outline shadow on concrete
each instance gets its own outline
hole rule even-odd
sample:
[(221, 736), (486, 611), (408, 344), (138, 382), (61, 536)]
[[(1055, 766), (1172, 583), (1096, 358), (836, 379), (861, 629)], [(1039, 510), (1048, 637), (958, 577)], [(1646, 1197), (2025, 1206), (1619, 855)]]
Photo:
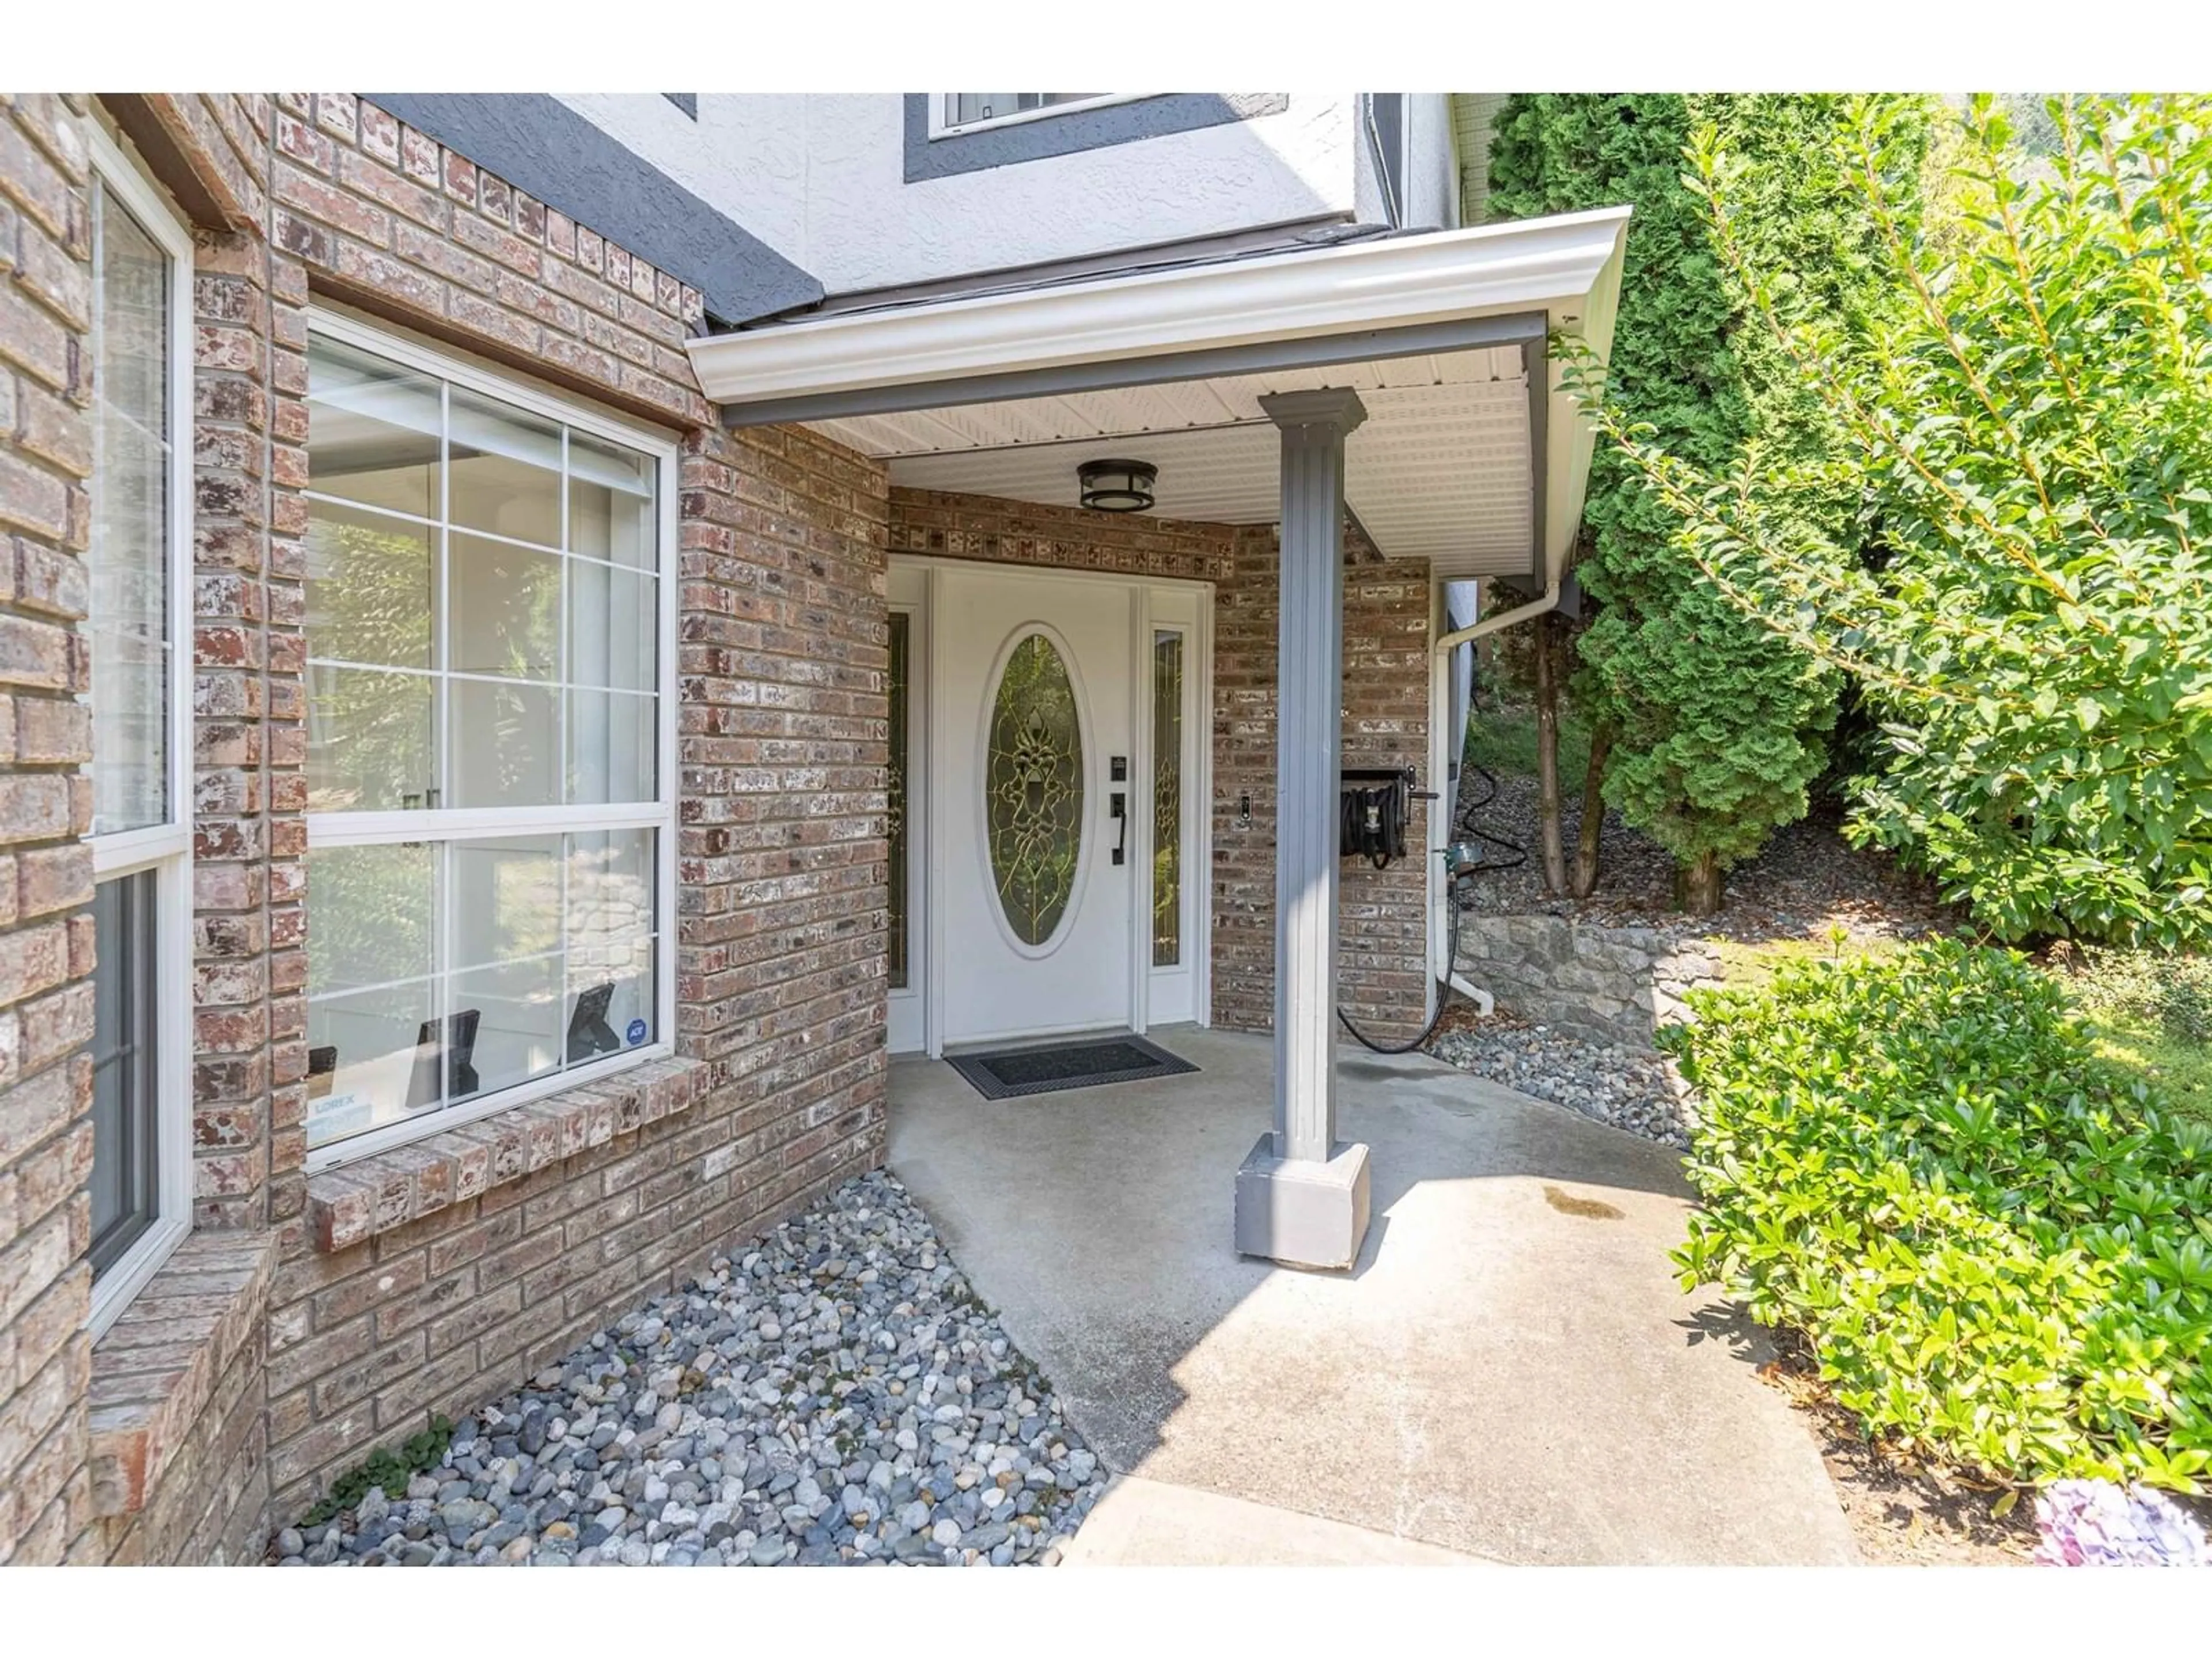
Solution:
[(1711, 1297), (1680, 1292), (1667, 1254), (1680, 1239), (1690, 1193), (1669, 1151), (1419, 1057), (1346, 1056), (1340, 1070), (1342, 1134), (1370, 1146), (1373, 1224), (1358, 1263), (1346, 1273), (1294, 1273), (1233, 1254), (1233, 1171), (1271, 1118), (1272, 1048), (1267, 1037), (1179, 1028), (1151, 1036), (1202, 1066), (1199, 1075), (989, 1103), (943, 1064), (902, 1060), (892, 1066), (890, 1165), (933, 1217), (975, 1287), (1060, 1390), (1076, 1425), (1115, 1471), (1301, 1512), (1493, 1559), (1531, 1562), (1814, 1562), (1851, 1559), (1850, 1539), (1808, 1434), (1738, 1356), (1729, 1311)]

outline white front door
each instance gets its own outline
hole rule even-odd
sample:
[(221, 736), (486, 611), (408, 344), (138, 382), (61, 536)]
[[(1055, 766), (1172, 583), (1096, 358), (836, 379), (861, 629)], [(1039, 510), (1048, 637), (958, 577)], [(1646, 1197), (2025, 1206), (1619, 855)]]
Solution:
[(936, 690), (932, 794), (933, 890), (940, 896), (941, 1042), (951, 1043), (1130, 1025), (1133, 1013), (1136, 904), (1150, 900), (1135, 813), (1150, 801), (1136, 784), (1135, 589), (1116, 584), (1070, 581), (1052, 574), (942, 568), (931, 602)]

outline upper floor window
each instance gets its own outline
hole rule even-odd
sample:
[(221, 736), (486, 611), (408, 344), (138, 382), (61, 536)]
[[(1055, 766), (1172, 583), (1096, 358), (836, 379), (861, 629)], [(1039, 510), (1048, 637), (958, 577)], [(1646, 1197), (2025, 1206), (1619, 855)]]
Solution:
[(191, 237), (161, 195), (104, 131), (91, 136), (93, 465), (88, 562), (94, 865), (94, 1133), (89, 1251), (94, 1278), (90, 1322), (103, 1330), (190, 1230), (191, 823), (185, 803), (190, 703), (185, 611), (190, 555)]
[(1034, 118), (1057, 113), (1069, 107), (1117, 100), (1133, 94), (980, 94), (956, 93), (939, 95), (933, 135)]
[(374, 1151), (649, 1054), (669, 1052), (673, 775), (672, 609), (665, 556), (673, 541), (674, 449), (663, 441), (340, 318), (320, 318), (311, 334), (306, 637), (308, 659), (308, 1145), (321, 1163)]

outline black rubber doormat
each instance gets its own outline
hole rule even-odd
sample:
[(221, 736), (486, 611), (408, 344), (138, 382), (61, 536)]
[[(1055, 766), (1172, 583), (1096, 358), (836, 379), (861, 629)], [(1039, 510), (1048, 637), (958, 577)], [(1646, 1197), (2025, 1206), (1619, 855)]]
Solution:
[(1139, 1036), (1127, 1036), (948, 1056), (948, 1062), (987, 1098), (996, 1100), (1195, 1073), (1199, 1066)]

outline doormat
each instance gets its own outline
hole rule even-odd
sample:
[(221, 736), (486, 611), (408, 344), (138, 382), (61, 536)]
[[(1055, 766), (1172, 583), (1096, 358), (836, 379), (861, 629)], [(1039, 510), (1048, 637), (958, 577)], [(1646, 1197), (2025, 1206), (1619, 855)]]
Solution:
[(995, 1100), (1196, 1073), (1201, 1068), (1141, 1037), (1129, 1036), (950, 1056), (947, 1061), (987, 1098)]

